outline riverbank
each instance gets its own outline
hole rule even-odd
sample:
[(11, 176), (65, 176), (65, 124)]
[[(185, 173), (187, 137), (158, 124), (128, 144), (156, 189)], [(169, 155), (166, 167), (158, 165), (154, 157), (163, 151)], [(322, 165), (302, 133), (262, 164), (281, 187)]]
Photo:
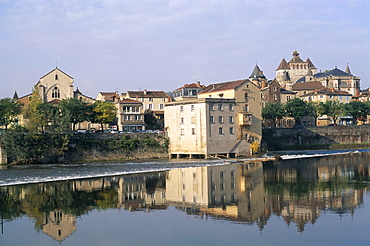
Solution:
[(5, 135), (4, 140), (3, 149), (7, 156), (7, 163), (14, 164), (55, 163), (95, 162), (98, 161), (122, 161), (142, 159), (157, 159), (168, 158), (168, 139), (161, 133), (109, 134), (29, 134), (10, 134)]
[(349, 126), (338, 126), (316, 127), (288, 128), (279, 128), (263, 129), (263, 133), (262, 146), (270, 150), (287, 150), (332, 149), (370, 148), (370, 125), (360, 125), (362, 126), (353, 125)]

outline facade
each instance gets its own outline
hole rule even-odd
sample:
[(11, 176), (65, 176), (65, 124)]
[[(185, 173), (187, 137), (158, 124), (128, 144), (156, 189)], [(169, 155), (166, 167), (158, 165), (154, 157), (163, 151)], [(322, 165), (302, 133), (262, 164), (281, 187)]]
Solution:
[(261, 100), (262, 96), (260, 87), (248, 79), (246, 80), (240, 80), (222, 83), (212, 84), (206, 87), (202, 92), (198, 94), (198, 98), (214, 98), (235, 99), (235, 112), (237, 112), (238, 123), (239, 125), (237, 132), (238, 140), (248, 140), (248, 142), (252, 142), (255, 140), (260, 141), (262, 137), (262, 115), (261, 108), (262, 102)]
[(310, 93), (300, 96), (301, 99), (305, 101), (312, 102), (320, 102), (333, 101), (337, 101), (343, 103), (349, 103), (352, 99), (352, 95), (344, 91), (337, 90), (324, 87), (314, 92)]
[(173, 91), (173, 99), (177, 101), (197, 98), (197, 94), (202, 91), (205, 86), (200, 84), (199, 80), (197, 83), (187, 84)]
[(145, 130), (144, 113), (142, 107), (142, 102), (130, 99), (121, 99), (116, 105), (118, 108), (117, 113), (118, 111), (118, 122), (117, 120), (118, 129), (127, 132), (133, 132)]
[(280, 103), (281, 101), (281, 88), (279, 83), (275, 78), (274, 80), (267, 82), (264, 88), (261, 89), (262, 95), (262, 106), (263, 106), (267, 103)]
[(145, 90), (143, 91), (127, 91), (127, 93), (122, 93), (121, 98), (122, 99), (126, 98), (127, 99), (131, 99), (136, 100), (142, 102), (143, 108), (143, 110), (150, 110), (154, 112), (163, 111), (164, 109), (164, 104), (169, 101), (169, 97), (165, 92), (161, 91), (149, 91)]
[(205, 98), (200, 99), (177, 101), (166, 103), (165, 110), (165, 125), (168, 136), (170, 139), (170, 145), (169, 149), (170, 157), (174, 158), (189, 157), (195, 157), (206, 158), (219, 155), (225, 156), (229, 156), (237, 142), (236, 129), (237, 124), (235, 111), (235, 99)]
[(171, 157), (200, 157), (207, 158), (213, 156), (225, 156), (229, 157), (243, 155), (251, 155), (251, 144), (255, 141), (260, 142), (262, 135), (261, 122), (262, 118), (261, 113), (261, 92), (258, 86), (249, 80), (234, 81), (209, 85), (202, 92), (198, 94), (198, 99), (190, 100), (177, 101), (166, 103), (165, 110), (165, 117), (166, 128), (170, 141), (170, 145), (169, 152)]
[(280, 103), (284, 104), (290, 100), (296, 98), (296, 94), (298, 93), (291, 91), (281, 88), (280, 89)]

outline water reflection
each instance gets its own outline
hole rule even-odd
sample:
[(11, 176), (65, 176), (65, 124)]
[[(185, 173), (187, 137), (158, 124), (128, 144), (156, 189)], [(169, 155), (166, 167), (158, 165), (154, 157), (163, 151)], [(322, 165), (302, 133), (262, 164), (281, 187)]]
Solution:
[(134, 211), (166, 210), (169, 205), (201, 219), (219, 219), (259, 226), (262, 231), (272, 214), (282, 217), (287, 225), (295, 225), (298, 232), (303, 232), (307, 223), (316, 223), (321, 214), (327, 211), (335, 213), (340, 216), (344, 214), (353, 215), (358, 207), (363, 204), (365, 191), (367, 191), (370, 172), (369, 165), (369, 152), (358, 155), (284, 161), (279, 164), (271, 162), (263, 163), (262, 162), (174, 169), (168, 171), (89, 179), (0, 187), (0, 206), (3, 228), (8, 222), (24, 216), (32, 217), (36, 231), (41, 231), (60, 242), (77, 230), (76, 219), (92, 210), (119, 209)]

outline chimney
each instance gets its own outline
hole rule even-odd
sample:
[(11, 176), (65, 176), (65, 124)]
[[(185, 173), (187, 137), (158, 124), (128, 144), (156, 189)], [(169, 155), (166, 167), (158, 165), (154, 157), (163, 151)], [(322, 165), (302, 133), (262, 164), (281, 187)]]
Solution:
[(196, 83), (199, 88), (200, 86), (200, 81), (196, 81), (198, 82)]
[(266, 87), (266, 82), (267, 81), (263, 80), (261, 82), (261, 87), (262, 89)]
[(147, 95), (147, 90), (145, 88), (143, 92), (144, 92), (144, 95)]

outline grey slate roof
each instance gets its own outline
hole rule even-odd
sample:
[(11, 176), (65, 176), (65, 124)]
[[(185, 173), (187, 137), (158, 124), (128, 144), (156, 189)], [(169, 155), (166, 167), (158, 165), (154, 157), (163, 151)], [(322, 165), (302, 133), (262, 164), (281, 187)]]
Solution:
[(352, 75), (345, 72), (337, 68), (335, 68), (325, 73), (318, 73), (313, 76), (316, 78), (321, 78), (330, 76), (330, 75), (338, 77), (343, 77), (352, 76)]
[(259, 67), (257, 66), (259, 65), (256, 65), (252, 73), (249, 78), (261, 78), (266, 79), (266, 78), (263, 74)]

